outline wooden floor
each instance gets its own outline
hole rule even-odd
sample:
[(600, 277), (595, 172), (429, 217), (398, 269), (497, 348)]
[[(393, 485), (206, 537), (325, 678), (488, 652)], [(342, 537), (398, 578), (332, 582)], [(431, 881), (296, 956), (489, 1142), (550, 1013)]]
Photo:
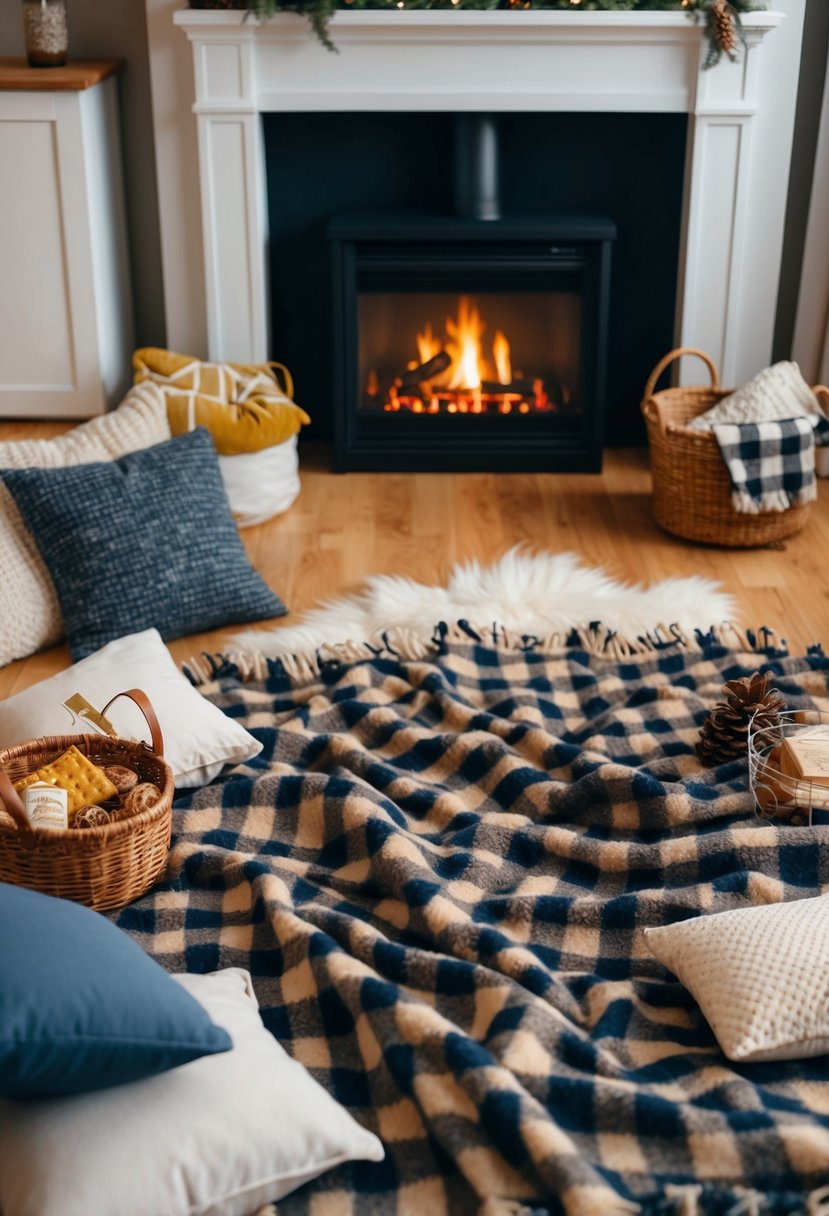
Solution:
[[(295, 623), (300, 612), (327, 598), (358, 589), (366, 574), (400, 573), (425, 582), (442, 582), (453, 562), (474, 557), (487, 562), (517, 543), (554, 551), (576, 550), (587, 563), (601, 565), (618, 578), (644, 582), (693, 573), (716, 579), (739, 599), (744, 626), (770, 625), (783, 633), (793, 650), (801, 650), (817, 639), (829, 645), (829, 481), (819, 483), (820, 497), (804, 530), (781, 550), (716, 550), (688, 544), (665, 535), (653, 523), (650, 512), (650, 478), (645, 450), (610, 450), (601, 475), (332, 474), (325, 450), (304, 453), (301, 496), (286, 515), (242, 533), (252, 561), (292, 610), (282, 624)], [(66, 647), (59, 647), (0, 669), (0, 698), (12, 694), (68, 664)], [(219, 650), (226, 631), (174, 641), (169, 648), (179, 662), (200, 650)], [(32, 424), (0, 424), (0, 439), (34, 433)], [(37, 431), (46, 436), (66, 428), (56, 424)]]

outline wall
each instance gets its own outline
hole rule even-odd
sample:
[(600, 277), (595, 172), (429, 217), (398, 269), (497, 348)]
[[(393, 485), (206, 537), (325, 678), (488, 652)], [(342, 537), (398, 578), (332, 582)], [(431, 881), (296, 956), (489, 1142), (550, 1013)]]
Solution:
[[(820, 279), (818, 289), (824, 318), (829, 297), (829, 242), (820, 243), (825, 228), (826, 194), (812, 198), (812, 190), (829, 171), (829, 132), (824, 131), (819, 142), (822, 105), (825, 112), (824, 88), (829, 40), (829, 4), (824, 0), (807, 0), (806, 4), (796, 118), (788, 190), (786, 221), (773, 351), (774, 359), (797, 358), (812, 382), (818, 377), (812, 337), (805, 334), (813, 315), (812, 297), (815, 277)], [(806, 241), (809, 229), (813, 229), (811, 249)]]
[(791, 355), (799, 364), (809, 383), (829, 383), (829, 229), (826, 218), (829, 213), (829, 72), (825, 77), (815, 149), (814, 167), (807, 225), (804, 214), (799, 247), (803, 253)]
[[(138, 345), (165, 344), (166, 332), (152, 112), (151, 108), (147, 20), (141, 0), (69, 0), (70, 56), (75, 59), (122, 58), (126, 64), (119, 78), (122, 135), (130, 252), (132, 267), (136, 339)], [(0, 0), (0, 56), (20, 56), (24, 54), (20, 0)]]

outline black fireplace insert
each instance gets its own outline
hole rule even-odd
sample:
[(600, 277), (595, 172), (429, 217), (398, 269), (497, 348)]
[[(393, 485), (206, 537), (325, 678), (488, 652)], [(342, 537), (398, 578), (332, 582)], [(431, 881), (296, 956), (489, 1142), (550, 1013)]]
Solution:
[(372, 212), (334, 217), (329, 228), (334, 272), (335, 426), (335, 466), (338, 470), (463, 471), (597, 471), (601, 468), (610, 257), (616, 226), (605, 216), (578, 213), (509, 218)]

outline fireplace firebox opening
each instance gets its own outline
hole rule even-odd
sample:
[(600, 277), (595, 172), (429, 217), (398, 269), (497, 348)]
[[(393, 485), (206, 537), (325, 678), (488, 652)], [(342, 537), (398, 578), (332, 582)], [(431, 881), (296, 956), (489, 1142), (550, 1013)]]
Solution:
[(498, 198), (486, 125), (473, 129), (481, 154), (474, 162), (478, 187), (464, 194), (470, 218), (376, 212), (336, 216), (329, 227), (334, 273), (335, 367), (335, 466), (338, 470), (467, 471), (598, 471), (601, 466), (611, 245), (616, 227), (607, 217), (577, 213), (497, 220)]

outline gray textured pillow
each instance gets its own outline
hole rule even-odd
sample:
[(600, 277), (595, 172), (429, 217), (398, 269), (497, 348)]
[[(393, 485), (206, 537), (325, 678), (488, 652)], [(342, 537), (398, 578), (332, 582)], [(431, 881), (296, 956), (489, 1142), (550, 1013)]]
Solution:
[(64, 469), (27, 469), (1, 473), (4, 482), (13, 497), (55, 583), (73, 661), (82, 658), (118, 637), (155, 627), (165, 640), (223, 625), (277, 617), (287, 610), (251, 565), (230, 512), (212, 439), (203, 427), (192, 432), (108, 463), (92, 463)]
[[(0, 666), (58, 642), (63, 635), (60, 607), (54, 585), (36, 545), (12, 496), (0, 480)], [(82, 424), (53, 439), (0, 442), (0, 469), (57, 468), (113, 459), (130, 452), (162, 442), (171, 437), (164, 396), (155, 384), (143, 384), (131, 389), (119, 407), (113, 412)]]

